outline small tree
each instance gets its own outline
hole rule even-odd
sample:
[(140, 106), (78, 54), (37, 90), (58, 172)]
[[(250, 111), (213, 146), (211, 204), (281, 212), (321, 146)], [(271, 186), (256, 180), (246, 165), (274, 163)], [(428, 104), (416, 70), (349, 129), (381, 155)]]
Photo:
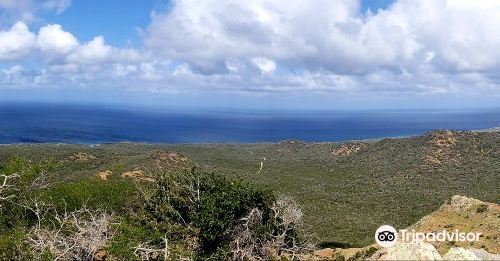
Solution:
[[(194, 172), (178, 174), (163, 174), (157, 179), (156, 188), (152, 193), (147, 193), (146, 208), (148, 214), (155, 224), (167, 235), (169, 244), (176, 245), (175, 240), (189, 242), (196, 241), (188, 247), (200, 257), (246, 259), (253, 259), (257, 258), (266, 259), (284, 254), (294, 254), (308, 247), (298, 239), (298, 227), (301, 223), (302, 213), (297, 203), (288, 197), (281, 198), (277, 200), (271, 191), (253, 186), (237, 180), (230, 180), (220, 175)], [(149, 245), (148, 249), (162, 249), (161, 243), (154, 246)]]

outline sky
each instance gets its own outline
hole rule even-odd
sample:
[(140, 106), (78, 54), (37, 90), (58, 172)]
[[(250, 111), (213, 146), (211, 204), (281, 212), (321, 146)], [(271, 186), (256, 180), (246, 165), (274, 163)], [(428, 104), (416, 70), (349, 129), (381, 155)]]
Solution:
[(466, 108), (497, 107), (500, 96), (500, 0), (311, 0), (307, 1), (297, 0), (152, 0), (130, 1), (108, 0), (0, 0), (0, 102), (39, 102), (88, 103), (158, 107), (200, 107), (313, 110), (317, 109), (438, 108)]

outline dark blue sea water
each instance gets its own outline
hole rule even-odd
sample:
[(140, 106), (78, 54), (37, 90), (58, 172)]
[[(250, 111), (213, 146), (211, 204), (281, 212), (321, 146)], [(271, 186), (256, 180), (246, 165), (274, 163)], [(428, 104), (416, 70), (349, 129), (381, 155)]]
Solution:
[(449, 129), (462, 130), (481, 129), (500, 126), (500, 110), (429, 111), (386, 111), (288, 112), (240, 112), (224, 110), (206, 112), (200, 111), (185, 112), (168, 110), (162, 111), (154, 111), (66, 105), (28, 104), (0, 104), (0, 144), (19, 143), (75, 143), (90, 144), (120, 142), (181, 143), (236, 142), (240, 143), (261, 142), (272, 142), (290, 139), (297, 139), (307, 141), (335, 141), (414, 135), (437, 129)]

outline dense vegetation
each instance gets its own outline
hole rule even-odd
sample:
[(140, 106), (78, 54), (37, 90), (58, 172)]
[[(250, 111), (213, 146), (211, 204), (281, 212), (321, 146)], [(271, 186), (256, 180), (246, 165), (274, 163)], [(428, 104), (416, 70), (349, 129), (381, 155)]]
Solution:
[[(171, 251), (184, 255), (191, 250), (186, 245), (177, 247), (174, 238), (191, 243), (201, 257), (227, 252), (233, 238), (224, 232), (216, 236), (210, 231), (241, 231), (243, 216), (257, 213), (261, 220), (255, 224), (269, 224), (268, 215), (275, 203), (284, 195), (292, 196), (301, 207), (304, 214), (304, 225), (299, 233), (303, 235), (312, 235), (321, 246), (363, 246), (372, 243), (373, 231), (382, 224), (390, 224), (399, 228), (406, 227), (437, 208), (447, 199), (456, 194), (469, 196), (488, 202), (499, 203), (500, 169), (500, 133), (446, 132), (434, 132), (419, 137), (344, 143), (306, 143), (291, 141), (278, 143), (181, 145), (119, 144), (93, 146), (67, 145), (18, 145), (0, 146), (0, 165), (8, 172), (13, 158), (19, 157), (30, 160), (36, 166), (36, 162), (48, 163), (48, 167), (31, 167), (48, 170), (50, 185), (39, 197), (61, 210), (64, 208), (78, 210), (85, 204), (90, 208), (103, 209), (121, 218), (126, 217), (119, 227), (120, 233), (114, 235), (109, 252), (115, 255), (130, 256), (139, 243), (149, 243), (145, 248), (158, 249), (164, 246), (165, 231), (147, 226), (153, 224), (162, 224), (166, 219), (175, 221), (177, 234), (169, 241)], [(154, 186), (137, 189), (136, 182), (120, 177), (123, 172), (141, 169), (148, 173), (155, 173), (154, 153), (159, 150), (178, 152), (191, 160), (198, 170), (176, 181), (177, 185), (199, 179), (204, 181), (207, 197), (194, 204), (181, 195), (190, 194), (185, 191), (163, 191)], [(17, 226), (31, 227), (35, 219), (6, 217), (2, 223), (2, 232)], [(11, 230), (1, 235), (11, 240), (0, 240), (2, 245), (14, 245), (13, 240), (22, 238), (22, 232)], [(278, 228), (257, 225), (264, 235), (278, 234)], [(100, 180), (95, 174), (107, 170), (114, 173), (107, 181)], [(5, 206), (4, 215), (19, 215), (7, 213), (23, 210)], [(159, 175), (158, 181), (168, 187), (170, 181)], [(217, 216), (219, 205), (230, 218), (226, 219), (226, 215)], [(166, 197), (173, 199), (165, 206), (159, 199)], [(83, 159), (74, 158), (80, 153), (93, 156)], [(236, 200), (223, 203), (221, 197), (226, 197)], [(155, 206), (162, 209), (160, 213), (151, 210)], [(202, 242), (220, 242), (213, 246)], [(267, 192), (263, 187), (272, 189), (274, 193)], [(222, 175), (210, 176), (207, 172)], [(23, 215), (30, 216), (24, 209)]]
[[(297, 230), (300, 221), (300, 211), (293, 201), (285, 199), (277, 199), (271, 190), (258, 188), (243, 182), (211, 173), (198, 172), (193, 170), (179, 171), (163, 171), (149, 175), (155, 178), (150, 182), (126, 179), (118, 179), (111, 182), (90, 178), (61, 183), (54, 181), (58, 178), (52, 174), (57, 167), (55, 162), (34, 162), (19, 158), (13, 158), (0, 170), (7, 184), (0, 192), (0, 260), (55, 259), (78, 259), (89, 260), (110, 258), (123, 260), (128, 259), (167, 259), (175, 260), (220, 259), (277, 256), (305, 249)], [(259, 218), (258, 222), (248, 222), (255, 217)], [(299, 215), (289, 216), (295, 212)]]

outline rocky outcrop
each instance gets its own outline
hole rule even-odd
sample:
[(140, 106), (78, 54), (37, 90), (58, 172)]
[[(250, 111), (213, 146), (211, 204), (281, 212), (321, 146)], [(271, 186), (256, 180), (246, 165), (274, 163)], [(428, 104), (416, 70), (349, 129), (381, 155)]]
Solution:
[(429, 147), (427, 148), (424, 160), (427, 164), (436, 166), (451, 162), (458, 162), (460, 158), (459, 154), (455, 153), (454, 147), (458, 140), (458, 135), (452, 131), (446, 130), (444, 131), (438, 131), (427, 134), (427, 136), (430, 136)]
[(452, 165), (459, 166), (472, 159), (476, 160), (480, 160), (486, 157), (489, 157), (493, 149), (490, 145), (483, 143), (480, 133), (468, 131), (457, 131), (444, 130), (440, 131), (435, 131), (428, 133), (423, 137), (427, 143), (424, 149), (423, 159), (425, 166), (435, 168), (440, 168), (447, 165)]
[(113, 175), (113, 173), (111, 171), (107, 170), (105, 171), (99, 172), (97, 175), (101, 180), (106, 181), (107, 181), (109, 176)]
[(192, 162), (186, 157), (182, 155), (175, 152), (172, 152), (160, 150), (154, 150), (149, 156), (149, 158), (153, 163), (155, 167), (163, 171), (181, 171), (189, 169), (193, 166)]
[(156, 180), (145, 173), (145, 171), (138, 169), (135, 170), (129, 171), (122, 173), (121, 177), (126, 178), (131, 178), (137, 181), (142, 181), (153, 182)]
[(348, 143), (343, 143), (339, 148), (335, 149), (331, 152), (331, 155), (336, 156), (347, 156), (353, 154), (354, 154), (367, 147), (367, 144), (362, 142), (350, 142)]
[(433, 245), (423, 242), (412, 242), (410, 243), (397, 243), (393, 246), (389, 248), (385, 248), (381, 249), (376, 252), (369, 258), (366, 260), (442, 260), (442, 258)]

